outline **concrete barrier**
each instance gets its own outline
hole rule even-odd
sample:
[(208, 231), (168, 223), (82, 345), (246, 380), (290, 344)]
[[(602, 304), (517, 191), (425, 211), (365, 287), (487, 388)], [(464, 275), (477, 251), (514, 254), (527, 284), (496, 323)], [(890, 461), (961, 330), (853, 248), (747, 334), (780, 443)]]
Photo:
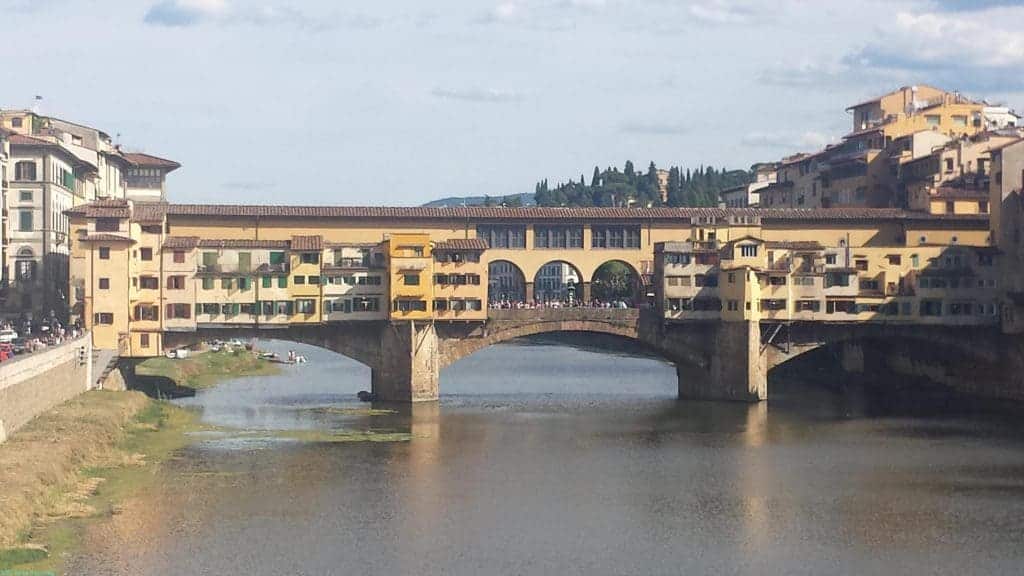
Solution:
[(79, 338), (66, 342), (58, 346), (0, 363), (0, 443), (4, 442), (9, 435), (43, 412), (72, 398), (90, 389), (92, 384), (92, 350), (90, 333)]

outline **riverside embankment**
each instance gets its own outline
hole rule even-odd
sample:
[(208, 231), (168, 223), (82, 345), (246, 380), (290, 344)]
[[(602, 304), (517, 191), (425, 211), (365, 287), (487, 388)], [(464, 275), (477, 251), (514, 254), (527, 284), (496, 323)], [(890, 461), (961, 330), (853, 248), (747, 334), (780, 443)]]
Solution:
[[(140, 392), (89, 391), (46, 411), (25, 424), (0, 447), (0, 569), (58, 570), (66, 554), (75, 549), (87, 522), (117, 514), (123, 502), (158, 482), (160, 465), (188, 442), (188, 432), (200, 429), (194, 412), (152, 399)], [(247, 353), (204, 353), (185, 360), (152, 359), (137, 367), (150, 378), (176, 389), (211, 386), (223, 378), (273, 373), (276, 367)]]

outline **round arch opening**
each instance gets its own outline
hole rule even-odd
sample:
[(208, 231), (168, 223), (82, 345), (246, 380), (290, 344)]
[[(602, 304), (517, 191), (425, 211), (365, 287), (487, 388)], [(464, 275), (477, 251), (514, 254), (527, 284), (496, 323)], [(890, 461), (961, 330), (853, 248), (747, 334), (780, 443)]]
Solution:
[(642, 280), (638, 272), (632, 265), (620, 260), (610, 260), (600, 265), (595, 271), (591, 279), (590, 292), (592, 300), (604, 303), (623, 303), (630, 307), (638, 307), (645, 299)]
[(582, 284), (584, 277), (575, 266), (568, 262), (560, 260), (556, 260), (545, 263), (538, 269), (533, 282), (533, 300), (538, 303), (548, 304), (557, 303), (572, 305), (581, 301), (584, 297)]
[(488, 267), (488, 302), (492, 305), (501, 305), (521, 303), (526, 301), (526, 283), (524, 273), (516, 264), (503, 260), (491, 261)]

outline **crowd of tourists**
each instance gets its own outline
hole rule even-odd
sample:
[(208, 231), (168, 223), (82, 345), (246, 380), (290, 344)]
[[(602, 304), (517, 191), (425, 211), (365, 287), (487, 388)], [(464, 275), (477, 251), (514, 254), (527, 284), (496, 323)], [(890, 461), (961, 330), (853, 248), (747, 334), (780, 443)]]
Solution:
[(531, 301), (502, 299), (489, 302), (489, 308), (494, 309), (546, 309), (579, 308), (626, 309), (639, 307), (630, 300), (622, 299), (606, 300), (594, 299), (589, 301), (571, 300), (542, 300), (536, 299)]
[(45, 348), (55, 346), (67, 341), (79, 338), (84, 332), (79, 322), (66, 326), (53, 315), (36, 322), (26, 315), (16, 319), (0, 319), (0, 346), (4, 347), (8, 357), (12, 355), (32, 353)]

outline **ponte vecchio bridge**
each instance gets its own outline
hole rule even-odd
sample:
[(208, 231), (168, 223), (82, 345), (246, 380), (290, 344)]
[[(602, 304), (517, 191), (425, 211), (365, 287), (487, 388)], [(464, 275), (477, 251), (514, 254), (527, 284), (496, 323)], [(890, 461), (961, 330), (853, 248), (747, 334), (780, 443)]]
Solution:
[[(427, 401), (438, 398), (439, 370), (478, 349), (513, 338), (548, 332), (597, 332), (635, 340), (678, 367), (680, 397), (757, 401), (767, 398), (767, 373), (775, 366), (812, 349), (831, 347), (844, 370), (859, 371), (884, 356), (887, 367), (965, 389), (965, 374), (990, 374), (993, 384), (980, 392), (1001, 397), (1022, 397), (1020, 340), (1005, 338), (998, 252), (991, 246), (985, 217), (940, 216), (885, 209), (782, 210), (653, 208), (388, 208), (137, 204), (121, 201), (101, 201), (71, 210), (71, 313), (91, 329), (96, 348), (116, 350), (122, 358), (145, 358), (206, 339), (256, 336), (305, 342), (339, 352), (371, 367), (374, 390), (382, 400)], [(617, 278), (600, 274), (614, 262)]]

